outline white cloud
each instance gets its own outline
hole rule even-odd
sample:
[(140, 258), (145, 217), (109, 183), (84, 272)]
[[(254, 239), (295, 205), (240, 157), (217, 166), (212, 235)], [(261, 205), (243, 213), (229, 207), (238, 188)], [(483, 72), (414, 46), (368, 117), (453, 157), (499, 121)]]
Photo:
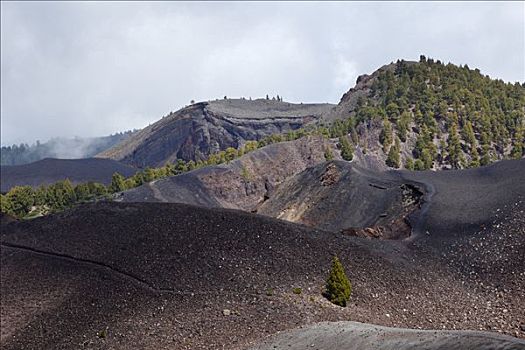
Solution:
[(343, 93), (353, 86), (358, 75), (368, 73), (398, 58), (417, 59), (421, 53), (443, 60), (480, 68), (483, 73), (509, 81), (524, 80), (524, 3), (518, 3), (311, 3), (290, 2), (220, 3), (151, 3), (1, 2), (1, 127), (2, 144), (25, 141), (44, 140), (54, 136), (94, 136), (144, 126), (185, 105), (192, 99), (201, 100), (219, 98), (225, 95), (255, 97), (278, 94), (290, 101), (337, 103)]

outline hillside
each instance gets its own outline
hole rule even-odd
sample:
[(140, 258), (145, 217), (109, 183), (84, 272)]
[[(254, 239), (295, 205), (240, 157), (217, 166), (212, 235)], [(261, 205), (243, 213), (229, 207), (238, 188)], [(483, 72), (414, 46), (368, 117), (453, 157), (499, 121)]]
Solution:
[[(334, 161), (325, 163), (324, 150), (329, 143), (321, 137), (310, 137), (292, 141), (273, 144), (247, 154), (229, 163), (199, 169), (186, 173), (151, 182), (124, 192), (119, 200), (126, 202), (163, 202), (184, 203), (209, 207), (233, 208), (257, 213), (322, 229), (334, 231), (344, 230), (349, 234), (386, 238), (406, 238), (416, 231), (445, 232), (459, 229), (472, 230), (490, 222), (493, 214), (490, 208), (499, 207), (525, 196), (525, 185), (522, 179), (525, 168), (525, 160), (509, 160), (478, 168), (438, 172), (430, 171), (413, 172), (394, 170), (386, 172), (363, 168), (356, 162)], [(433, 220), (418, 222), (418, 216), (427, 215), (428, 210), (432, 213)], [(427, 204), (432, 196), (432, 205)], [(420, 214), (423, 206), (426, 213)], [(336, 150), (335, 157), (340, 158)], [(371, 228), (365, 231), (358, 229)]]
[(418, 210), (422, 202), (423, 186), (411, 181), (407, 181), (393, 174), (368, 170), (344, 161), (332, 161), (323, 163), (307, 169), (293, 177), (288, 178), (275, 192), (272, 196), (259, 207), (257, 213), (318, 228), (333, 231), (349, 230), (375, 227), (367, 232), (356, 231), (352, 234), (373, 235), (379, 238), (405, 238), (411, 235), (411, 229), (409, 217), (412, 213)]
[(356, 86), (344, 94), (336, 108), (325, 116), (325, 120), (333, 122), (339, 120), (347, 121), (332, 126), (332, 137), (349, 133), (359, 152), (385, 166), (420, 170), (431, 169), (476, 167), (506, 158), (521, 158), (525, 153), (524, 145), (525, 111), (525, 85), (511, 84), (482, 75), (478, 69), (442, 63), (422, 56), (420, 62), (399, 61), (382, 67), (370, 75), (362, 75), (357, 80)]
[(230, 147), (237, 148), (246, 140), (257, 140), (268, 135), (283, 133), (300, 128), (319, 119), (324, 113), (334, 106), (327, 104), (294, 104), (286, 102), (271, 100), (262, 100), (227, 99), (197, 103), (170, 114), (153, 124), (145, 128), (123, 142), (112, 148), (99, 154), (100, 157), (109, 158), (139, 167), (157, 167), (169, 162), (174, 163), (178, 158), (186, 161), (193, 160), (204, 160), (209, 155)]
[(41, 185), (48, 185), (63, 180), (68, 179), (74, 184), (83, 183), (91, 181), (106, 184), (110, 184), (113, 173), (117, 172), (125, 176), (130, 176), (136, 173), (137, 169), (121, 163), (108, 159), (91, 158), (83, 159), (56, 159), (48, 158), (27, 164), (1, 167), (1, 192), (7, 192), (11, 187), (28, 185), (35, 188)]
[[(525, 349), (525, 164), (523, 144), (525, 121), (525, 86), (494, 80), (466, 66), (447, 65), (422, 56), (420, 62), (397, 61), (360, 78), (336, 106), (325, 104), (293, 104), (275, 100), (226, 99), (194, 103), (137, 132), (93, 159), (45, 159), (34, 163), (1, 168), (2, 191), (14, 185), (34, 186), (59, 182), (36, 190), (19, 186), (1, 197), (0, 234), (0, 348), (5, 349), (218, 349), (241, 350), (288, 349), (380, 350), (451, 349)], [(338, 257), (351, 282), (352, 295), (346, 307), (335, 306), (323, 294), (333, 258)]]
[[(490, 274), (471, 273), (484, 271), (492, 265), (478, 245), (471, 245), (467, 255), (463, 244), (449, 244), (446, 251), (423, 239), (416, 245), (409, 241), (378, 241), (315, 230), (253, 214), (221, 209), (207, 209), (177, 204), (155, 203), (98, 203), (81, 206), (66, 212), (28, 221), (8, 224), (2, 228), (1, 311), (3, 349), (33, 348), (46, 349), (81, 347), (85, 348), (204, 349), (217, 348), (244, 349), (251, 343), (262, 340), (267, 334), (321, 321), (349, 320), (395, 327), (434, 329), (469, 329), (488, 330), (523, 337), (524, 264), (509, 257), (501, 259), (498, 268), (513, 275), (514, 280), (490, 282)], [(506, 226), (505, 235), (516, 242), (504, 250), (516, 257), (524, 254), (521, 203), (506, 210), (506, 216), (486, 227), (481, 237), (475, 234), (468, 238), (493, 245), (500, 238), (499, 227)], [(340, 257), (353, 284), (352, 300), (346, 309), (332, 305), (320, 295), (334, 253)], [(300, 295), (292, 292), (299, 287)]]
[[(374, 229), (368, 233), (374, 235), (383, 233), (387, 237), (395, 232), (402, 237), (415, 233), (427, 232), (438, 241), (455, 232), (468, 232), (490, 224), (497, 214), (492, 208), (502, 208), (525, 197), (525, 183), (522, 178), (525, 171), (525, 160), (509, 160), (478, 168), (438, 172), (431, 171), (417, 172), (400, 171), (378, 172), (364, 169), (351, 163), (341, 161), (321, 164), (286, 180), (270, 198), (259, 208), (258, 213), (315, 227), (333, 230), (370, 227)], [(324, 180), (328, 175), (333, 180), (328, 183)], [(365, 232), (353, 232), (361, 234)]]
[(310, 167), (325, 161), (325, 150), (333, 147), (332, 143), (319, 136), (311, 136), (292, 141), (272, 144), (248, 153), (237, 159), (227, 163), (197, 169), (189, 172), (147, 183), (139, 187), (123, 192), (120, 199), (126, 202), (161, 202), (184, 203), (209, 207), (219, 207), (255, 211), (259, 205), (272, 196), (276, 188), (286, 179)]
[(164, 165), (178, 160), (203, 160), (209, 155), (230, 147), (239, 148), (246, 140), (259, 140), (266, 136), (283, 134), (305, 128), (304, 132), (314, 132), (331, 138), (346, 137), (353, 143), (356, 158), (363, 166), (381, 169), (392, 168), (405, 168), (419, 170), (475, 167), (508, 158), (520, 158), (524, 155), (525, 101), (525, 87), (519, 83), (511, 84), (482, 75), (478, 69), (442, 63), (422, 56), (420, 62), (399, 61), (382, 67), (371, 74), (359, 76), (355, 86), (345, 93), (337, 106), (326, 104), (295, 104), (272, 100), (241, 100), (228, 99), (197, 103), (170, 114), (109, 150), (99, 155), (140, 167)]

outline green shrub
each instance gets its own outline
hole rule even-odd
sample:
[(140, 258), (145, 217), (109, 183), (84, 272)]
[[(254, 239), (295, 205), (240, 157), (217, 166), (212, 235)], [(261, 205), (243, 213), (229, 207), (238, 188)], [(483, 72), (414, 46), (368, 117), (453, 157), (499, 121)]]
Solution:
[(340, 306), (345, 307), (346, 306), (351, 294), (351, 283), (346, 275), (343, 267), (337, 256), (334, 256), (330, 273), (326, 283), (326, 290), (325, 297), (333, 303)]
[(302, 288), (296, 287), (298, 288), (293, 288), (293, 293), (298, 295), (302, 293)]
[(343, 159), (347, 161), (351, 161), (353, 158), (353, 154), (354, 150), (347, 137), (346, 136), (342, 136), (339, 138), (339, 142), (341, 146), (341, 155)]
[(246, 181), (250, 181), (251, 179), (251, 175), (250, 173), (244, 165), (243, 164), (240, 175)]
[(330, 161), (334, 159), (334, 157), (332, 151), (330, 147), (328, 147), (325, 149), (324, 156), (326, 161)]
[(104, 329), (98, 332), (97, 333), (97, 337), (103, 339), (107, 337), (108, 333), (107, 329)]
[(414, 160), (411, 158), (407, 158), (406, 162), (405, 167), (407, 170), (414, 170), (415, 166), (414, 164)]

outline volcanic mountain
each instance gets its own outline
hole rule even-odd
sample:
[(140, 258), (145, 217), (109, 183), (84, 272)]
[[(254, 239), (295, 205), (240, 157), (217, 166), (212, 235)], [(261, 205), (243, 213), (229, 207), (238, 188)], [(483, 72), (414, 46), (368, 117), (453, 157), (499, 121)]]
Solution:
[(302, 128), (311, 132), (317, 128), (317, 133), (334, 138), (349, 136), (355, 150), (355, 157), (364, 167), (380, 169), (403, 168), (420, 170), (476, 167), (507, 158), (520, 158), (525, 155), (524, 139), (525, 129), (525, 86), (519, 83), (511, 84), (485, 76), (476, 69), (448, 64), (423, 57), (417, 62), (400, 60), (384, 66), (369, 75), (363, 75), (358, 78), (355, 86), (343, 95), (338, 105), (322, 104), (299, 104), (270, 100), (227, 99), (197, 103), (170, 114), (99, 155), (139, 167), (163, 165), (178, 160), (203, 160), (210, 154), (232, 147), (238, 148), (248, 140), (259, 140), (266, 136), (285, 133)]
[[(77, 204), (67, 210), (27, 221), (1, 215), (0, 342), (2, 349), (140, 348), (149, 349), (254, 349), (311, 347), (331, 350), (350, 342), (350, 346), (378, 350), (448, 347), (464, 348), (525, 349), (525, 159), (491, 162), (500, 158), (522, 158), (524, 86), (493, 80), (465, 67), (443, 64), (423, 57), (419, 62), (395, 62), (368, 76), (362, 76), (337, 106), (296, 104), (267, 100), (221, 100), (193, 104), (158, 121), (102, 154), (96, 163), (121, 161), (135, 167), (160, 166), (178, 160), (202, 160), (215, 152), (280, 133), (289, 133), (291, 141), (271, 144), (220, 164), (153, 181), (96, 202)], [(333, 257), (338, 256), (352, 284), (352, 295), (346, 308), (333, 305), (322, 295)], [(390, 170), (386, 167), (416, 169), (428, 171)], [(344, 341), (338, 342), (334, 335), (346, 334)], [(430, 171), (447, 168), (459, 168), (451, 171)]]
[(173, 162), (178, 159), (189, 160), (205, 159), (208, 155), (230, 147), (238, 148), (245, 140), (256, 140), (269, 135), (291, 131), (315, 122), (325, 113), (334, 106), (329, 104), (296, 104), (280, 101), (259, 99), (255, 100), (235, 99), (225, 99), (194, 104), (168, 115), (157, 122), (145, 128), (116, 146), (99, 154), (100, 157), (109, 158), (139, 167), (154, 166), (161, 166), (168, 162)]

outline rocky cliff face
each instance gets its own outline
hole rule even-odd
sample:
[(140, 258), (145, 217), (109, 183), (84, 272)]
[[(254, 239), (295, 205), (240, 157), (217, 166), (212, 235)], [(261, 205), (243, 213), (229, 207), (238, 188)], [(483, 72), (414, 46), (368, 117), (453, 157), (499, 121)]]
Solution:
[(145, 128), (122, 143), (100, 154), (100, 157), (115, 159), (137, 167), (152, 167), (161, 166), (176, 159), (191, 160), (205, 159), (208, 155), (230, 147), (237, 148), (247, 140), (257, 140), (265, 136), (295, 130), (320, 119), (322, 115), (334, 107), (328, 104), (294, 104), (285, 102), (269, 100), (258, 100), (250, 101), (241, 99), (237, 100), (228, 99), (215, 101), (198, 103), (182, 109), (163, 118), (157, 122)]

